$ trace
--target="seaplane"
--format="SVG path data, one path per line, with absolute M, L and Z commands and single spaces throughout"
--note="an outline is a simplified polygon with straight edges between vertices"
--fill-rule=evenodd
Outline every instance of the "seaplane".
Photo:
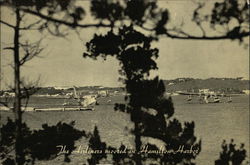
M 76 91 L 76 87 L 75 86 L 73 87 L 74 91 L 73 94 L 66 95 L 69 96 L 68 98 L 64 99 L 64 103 L 59 107 L 49 108 L 35 108 L 31 110 L 33 111 L 69 111 L 92 111 L 94 110 L 94 106 L 98 104 L 96 98 L 98 97 L 95 95 L 82 95 Z
M 200 103 L 220 103 L 222 102 L 220 98 L 218 97 L 229 97 L 228 101 L 226 102 L 228 103 L 232 102 L 232 100 L 231 96 L 226 95 L 223 93 L 219 94 L 211 93 L 202 93 L 186 92 L 182 92 L 178 91 L 180 92 L 175 92 L 178 93 L 180 95 L 186 95 L 189 97 L 185 100 L 188 102 L 191 102 L 192 100 L 192 96 L 198 96 L 199 98 Z
M 74 91 L 73 95 L 73 99 L 77 100 L 78 105 L 81 110 L 94 110 L 94 106 L 97 105 L 98 105 L 96 98 L 97 98 L 97 95 L 83 95 L 79 94 L 76 90 L 76 88 L 77 87 L 73 86 Z M 63 105 L 64 107 L 71 106 L 72 106 L 72 103 L 68 102 L 64 102 Z
M 93 111 L 96 104 L 97 105 L 98 105 L 97 100 L 97 95 L 82 95 L 76 91 L 76 87 L 75 86 L 73 87 L 74 91 L 73 94 L 69 94 L 65 96 L 69 96 L 68 97 L 64 99 L 64 103 L 58 106 L 56 105 L 52 107 L 21 107 L 22 110 L 25 111 L 39 112 L 42 111 L 85 111 L 89 110 Z M 1 105 L 0 110 L 10 110 L 14 108 L 12 107 L 2 107 Z M 77 101 L 74 101 L 75 100 Z

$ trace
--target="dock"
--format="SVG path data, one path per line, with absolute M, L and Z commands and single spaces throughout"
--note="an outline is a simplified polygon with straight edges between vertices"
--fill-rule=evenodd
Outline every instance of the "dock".
M 44 108 L 28 107 L 22 107 L 22 109 L 21 107 L 22 111 L 27 112 L 40 112 L 47 111 L 45 112 L 52 111 L 54 112 L 55 111 L 93 111 L 94 109 L 94 107 L 58 107 L 48 108 Z M 1 105 L 0 110 L 5 111 L 9 111 L 13 110 L 13 107 L 11 107 L 11 108 L 2 106 Z

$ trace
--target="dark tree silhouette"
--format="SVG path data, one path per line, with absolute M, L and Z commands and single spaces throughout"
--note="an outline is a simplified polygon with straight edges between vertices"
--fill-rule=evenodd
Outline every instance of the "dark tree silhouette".
M 95 151 L 99 152 L 97 153 L 93 153 L 91 154 L 91 158 L 88 159 L 88 163 L 92 165 L 92 164 L 95 165 L 93 164 L 98 164 L 100 160 L 104 159 L 102 158 L 107 158 L 107 155 L 105 153 L 106 148 L 107 150 L 106 143 L 101 141 L 99 134 L 99 132 L 96 126 L 95 126 L 93 134 L 90 133 L 89 136 L 90 136 L 89 139 L 89 147 Z
M 158 139 L 164 142 L 167 149 L 171 149 L 177 151 L 180 146 L 184 146 L 189 149 L 192 145 L 194 149 L 200 150 L 200 142 L 197 142 L 196 138 L 194 135 L 194 123 L 185 123 L 184 128 L 177 119 L 169 120 L 172 116 L 174 112 L 173 104 L 171 98 L 164 97 L 165 89 L 163 81 L 156 77 L 153 79 L 149 79 L 149 71 L 157 69 L 157 65 L 154 60 L 158 57 L 158 49 L 154 48 L 151 48 L 152 37 L 148 37 L 134 29 L 132 25 L 130 26 L 123 26 L 118 30 L 117 34 L 111 30 L 106 35 L 95 35 L 93 39 L 86 44 L 89 54 L 85 53 L 83 57 L 90 57 L 95 59 L 99 56 L 105 58 L 109 55 L 116 57 L 120 63 L 121 67 L 120 71 L 121 79 L 124 83 L 128 94 L 125 98 L 128 102 L 128 104 L 117 104 L 114 109 L 128 113 L 132 122 L 134 123 L 134 128 L 130 131 L 135 137 L 135 145 L 136 153 L 131 156 L 129 161 L 134 160 L 135 163 L 139 165 L 157 158 L 161 164 L 176 164 L 182 162 L 190 162 L 187 164 L 192 164 L 191 160 L 195 158 L 198 153 L 184 154 L 179 152 L 171 154 L 155 155 L 144 152 L 140 152 L 143 146 L 149 146 L 158 149 L 154 144 L 144 144 L 141 137 L 149 137 Z M 115 163 L 121 163 L 117 156 L 113 159 L 119 162 Z
M 21 103 L 22 98 L 28 99 L 31 94 L 30 92 L 35 87 L 29 88 L 24 85 L 22 90 L 21 87 L 24 83 L 20 78 L 20 68 L 28 61 L 39 55 L 43 49 L 40 46 L 40 41 L 33 43 L 27 41 L 23 43 L 21 37 L 22 31 L 32 30 L 36 30 L 40 31 L 45 30 L 56 36 L 63 36 L 64 33 L 61 31 L 59 25 L 55 22 L 51 22 L 47 20 L 43 19 L 44 20 L 37 19 L 33 23 L 25 24 L 25 17 L 28 15 L 22 10 L 27 9 L 33 9 L 37 12 L 43 11 L 47 13 L 47 15 L 51 16 L 55 14 L 63 14 L 65 18 L 73 19 L 74 23 L 81 19 L 81 18 L 84 13 L 84 11 L 80 8 L 75 7 L 71 1 L 33 1 L 29 0 L 25 1 L 13 0 L 1 0 L 0 2 L 1 6 L 10 8 L 13 12 L 15 17 L 15 23 L 13 26 L 10 22 L 1 19 L 0 22 L 13 30 L 14 34 L 13 42 L 13 46 L 4 48 L 5 49 L 13 51 L 14 63 L 13 69 L 14 69 L 14 89 L 15 94 L 13 108 L 13 112 L 15 116 L 15 123 L 16 125 L 14 133 L 15 133 L 15 143 L 14 141 L 16 155 L 14 163 L 21 165 L 25 163 L 26 159 L 25 159 L 24 142 L 24 138 L 27 133 L 23 131 L 22 126 L 24 124 L 22 121 L 22 110 Z M 22 93 L 23 90 L 26 93 Z M 54 136 L 58 136 L 56 133 Z M 22 51 L 19 49 L 23 49 Z M 7 160 L 10 161 L 10 159 Z
M 104 27 L 108 28 L 125 24 L 128 22 L 132 22 L 136 26 L 152 33 L 157 34 L 175 39 L 209 40 L 219 40 L 223 39 L 240 40 L 249 36 L 249 20 L 248 3 L 244 0 L 226 0 L 218 2 L 214 1 L 214 8 L 206 14 L 201 14 L 201 11 L 206 8 L 206 3 L 198 3 L 196 8 L 193 13 L 193 19 L 185 21 L 195 23 L 201 30 L 201 35 L 193 35 L 192 31 L 183 31 L 182 26 L 178 27 L 167 27 L 171 15 L 168 11 L 168 9 L 163 9 L 158 6 L 157 0 L 129 0 L 131 1 L 123 0 L 91 0 L 91 13 L 98 22 L 96 23 L 82 23 L 81 20 L 84 20 L 85 12 L 84 7 L 79 5 L 75 5 L 74 0 L 65 0 L 61 1 L 51 0 L 37 1 L 27 0 L 23 1 L 13 0 L 1 0 L 0 3 L 3 6 L 7 6 L 13 8 L 17 8 L 21 11 L 29 14 L 41 19 L 42 18 L 44 25 L 39 27 L 51 27 L 50 30 L 53 34 L 61 35 L 62 26 L 83 28 L 94 27 Z M 13 28 L 14 26 L 7 22 L 1 20 L 1 23 Z M 221 31 L 216 34 L 208 32 L 212 30 L 214 32 L 218 30 L 219 28 Z M 206 23 L 210 24 L 211 28 L 207 27 Z M 24 30 L 30 26 L 21 28 Z M 231 24 L 233 20 L 235 23 Z M 184 25 L 187 22 L 183 22 Z M 221 29 L 225 29 L 222 32 Z
M 244 148 L 244 144 L 241 144 L 239 148 L 240 149 L 236 149 L 236 144 L 235 144 L 233 139 L 232 138 L 230 144 L 226 144 L 226 141 L 224 140 L 221 147 L 222 147 L 222 152 L 220 153 L 220 157 L 219 159 L 215 161 L 215 165 L 230 165 L 228 164 L 237 165 L 241 165 L 246 158 L 247 157 L 246 152 L 246 150 Z
M 86 136 L 84 131 L 80 131 L 74 128 L 74 121 L 69 124 L 59 122 L 54 126 L 48 126 L 47 124 L 43 124 L 41 130 L 33 130 L 35 131 L 30 130 L 26 124 L 22 123 L 21 129 L 23 135 L 22 140 L 22 151 L 25 156 L 24 156 L 22 161 L 26 163 L 34 164 L 36 160 L 49 160 L 55 158 L 58 154 L 60 150 L 58 146 L 67 146 L 68 153 L 64 153 L 65 157 L 64 161 L 67 162 L 71 161 L 68 157 L 75 148 L 74 142 L 84 136 Z M 13 152 L 14 148 L 13 145 L 15 142 L 16 137 L 15 136 L 15 132 L 17 125 L 17 123 L 8 118 L 7 123 L 0 128 L 1 137 L 0 142 L 0 149 L 1 151 L 0 158 L 4 161 L 0 161 L 5 165 L 16 164 L 14 155 L 13 157 Z
M 241 8 L 237 2 L 226 0 L 220 3 L 215 3 L 212 14 L 208 15 L 202 15 L 198 12 L 205 6 L 200 4 L 193 14 L 193 21 L 202 31 L 202 36 L 196 36 L 191 33 L 185 32 L 180 27 L 171 29 L 165 27 L 169 19 L 169 15 L 167 10 L 157 10 L 157 6 L 155 2 L 149 1 L 128 1 L 125 6 L 118 2 L 104 1 L 97 0 L 92 2 L 92 11 L 96 9 L 94 15 L 97 19 L 104 20 L 109 20 L 112 25 L 111 31 L 104 35 L 95 35 L 91 41 L 86 44 L 88 53 L 84 53 L 84 57 L 90 57 L 97 60 L 98 55 L 105 59 L 108 55 L 116 57 L 120 63 L 121 67 L 120 73 L 121 79 L 126 86 L 126 91 L 130 94 L 124 98 L 130 102 L 126 105 L 122 104 L 116 105 L 115 110 L 120 110 L 130 114 L 131 120 L 134 124 L 134 128 L 132 132 L 135 136 L 135 147 L 138 152 L 142 148 L 142 136 L 157 138 L 165 142 L 167 148 L 175 149 L 180 145 L 200 147 L 200 143 L 197 143 L 194 134 L 194 123 L 185 123 L 185 128 L 182 127 L 178 120 L 169 121 L 165 120 L 169 118 L 173 115 L 174 110 L 171 98 L 167 99 L 162 96 L 165 91 L 165 87 L 160 79 L 156 78 L 152 80 L 148 79 L 150 69 L 157 69 L 157 66 L 153 58 L 158 58 L 158 53 L 157 49 L 151 49 L 150 44 L 152 40 L 157 39 L 158 35 L 165 35 L 172 38 L 183 39 L 215 40 L 222 39 L 229 39 L 233 40 L 237 39 L 241 42 L 243 38 L 249 36 L 249 29 L 244 28 L 248 26 L 249 15 L 246 2 Z M 193 164 L 190 160 L 195 158 L 196 154 L 184 155 L 167 154 L 160 157 L 161 164 L 176 164 L 182 162 L 189 164 Z M 219 26 L 228 26 L 232 19 L 238 19 L 238 24 L 233 29 L 227 28 L 223 35 L 208 36 L 202 25 L 205 22 L 210 22 L 211 26 L 214 30 Z M 135 154 L 130 159 L 134 160 L 136 164 L 140 164 L 147 159 L 150 159 L 149 155 Z M 130 26 L 123 26 L 117 30 L 115 27 L 115 22 L 122 22 L 122 16 L 126 20 L 130 20 Z M 147 36 L 139 32 L 134 30 L 135 26 L 139 27 L 146 31 L 150 31 L 150 35 Z M 121 164 L 121 160 L 116 156 L 115 161 Z M 151 22 L 152 27 L 146 27 L 148 22 Z M 147 144 L 153 148 L 157 148 L 155 145 Z M 124 164 L 124 159 L 128 157 L 128 154 L 122 158 Z M 158 156 L 150 155 L 154 158 Z

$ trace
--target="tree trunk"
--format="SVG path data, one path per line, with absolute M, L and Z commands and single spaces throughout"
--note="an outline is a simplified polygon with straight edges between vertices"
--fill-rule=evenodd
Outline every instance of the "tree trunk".
M 141 154 L 140 152 L 142 143 L 141 141 L 141 137 L 139 128 L 139 124 L 136 120 L 135 125 L 135 139 L 136 151 L 137 151 L 135 159 L 136 165 L 142 165 L 141 158 Z
M 25 160 L 24 157 L 23 147 L 22 124 L 22 119 L 21 104 L 21 100 L 20 81 L 20 70 L 19 51 L 19 42 L 20 30 L 19 32 L 21 18 L 19 9 L 16 9 L 16 23 L 14 31 L 15 31 L 14 34 L 14 88 L 15 92 L 14 105 L 14 110 L 16 126 L 16 141 L 15 145 L 16 157 L 16 163 L 19 165 L 23 165 Z

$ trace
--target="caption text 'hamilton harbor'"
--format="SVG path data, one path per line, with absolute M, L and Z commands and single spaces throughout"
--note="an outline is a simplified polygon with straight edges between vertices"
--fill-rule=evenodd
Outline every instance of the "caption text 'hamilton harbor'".
M 98 149 L 94 150 L 88 147 L 84 147 L 81 145 L 79 145 L 76 149 L 71 152 L 74 154 L 100 154 L 104 153 L 109 154 L 126 154 L 130 153 L 145 154 L 195 154 L 195 155 L 199 153 L 199 148 L 194 148 L 194 146 L 186 147 L 184 145 L 180 145 L 177 150 L 171 149 L 165 149 L 165 147 L 161 146 L 160 149 L 156 150 L 148 149 L 150 148 L 146 145 L 142 147 L 140 151 L 137 151 L 133 149 L 129 149 L 126 145 L 124 148 L 124 149 L 113 150 L 107 149 L 106 150 Z M 59 150 L 58 155 L 70 153 L 70 150 L 66 148 L 68 147 L 65 145 L 58 145 L 57 147 Z

